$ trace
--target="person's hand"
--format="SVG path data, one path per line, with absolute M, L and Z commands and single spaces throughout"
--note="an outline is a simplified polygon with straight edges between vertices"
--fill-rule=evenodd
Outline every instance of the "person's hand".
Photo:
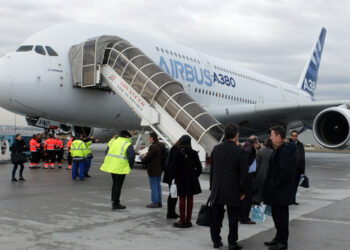
M 241 194 L 240 200 L 242 200 L 246 197 L 245 196 L 244 194 Z

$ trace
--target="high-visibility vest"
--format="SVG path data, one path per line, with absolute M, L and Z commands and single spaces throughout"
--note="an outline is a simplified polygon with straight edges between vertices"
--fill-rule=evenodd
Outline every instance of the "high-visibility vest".
M 50 150 L 55 150 L 56 140 L 52 138 L 50 138 L 46 140 L 44 145 L 44 149 L 47 150 L 52 151 Z
M 56 139 L 56 145 L 57 149 L 63 149 L 64 145 L 63 147 L 63 141 L 59 139 Z
M 104 160 L 103 164 L 100 168 L 101 170 L 109 173 L 120 174 L 129 174 L 131 170 L 129 164 L 126 153 L 128 148 L 131 144 L 131 139 L 126 138 L 122 137 L 117 137 L 119 138 L 115 139 L 110 143 L 108 152 Z
M 87 155 L 91 155 L 92 153 L 91 149 L 92 141 L 90 140 L 84 144 L 86 144 L 87 151 Z
M 71 137 L 67 144 L 67 148 L 70 153 L 70 149 L 73 141 L 73 137 L 72 139 Z
M 86 146 L 84 142 L 80 140 L 74 140 L 72 143 L 70 152 L 73 159 L 74 160 L 82 160 L 87 157 L 86 150 Z
M 37 152 L 37 151 L 40 146 L 40 145 L 37 141 L 37 140 L 33 138 L 33 139 L 30 140 L 30 151 L 33 152 Z

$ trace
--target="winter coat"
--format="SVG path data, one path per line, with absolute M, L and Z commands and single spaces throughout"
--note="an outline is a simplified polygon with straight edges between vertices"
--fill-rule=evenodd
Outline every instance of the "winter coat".
M 234 206 L 238 207 L 240 204 L 240 200 L 241 194 L 245 194 L 246 192 L 243 185 L 248 173 L 248 163 L 245 151 L 240 147 L 236 145 L 234 141 L 227 140 L 222 143 L 215 146 L 211 154 L 210 180 L 211 196 L 211 201 L 213 204 Z
M 170 185 L 172 181 L 175 177 L 174 169 L 172 168 L 172 164 L 171 164 L 174 160 L 175 153 L 178 149 L 178 147 L 174 145 L 170 150 L 166 160 L 166 164 L 164 169 L 164 173 L 163 182 L 168 184 Z
M 269 147 L 265 147 L 265 148 L 261 150 L 257 153 L 256 162 L 257 166 L 255 175 L 254 188 L 255 192 L 256 192 L 253 199 L 254 201 L 260 203 L 262 200 L 262 192 L 263 186 L 267 176 L 269 167 L 270 159 L 273 152 L 273 151 L 274 150 Z
M 173 160 L 171 164 L 170 168 L 174 170 L 175 182 L 177 186 L 177 192 L 179 196 L 183 197 L 188 196 L 192 196 L 201 193 L 201 188 L 198 177 L 199 177 L 202 171 L 202 167 L 201 163 L 199 159 L 198 153 L 190 148 L 179 147 L 179 149 L 175 151 Z
M 305 154 L 304 145 L 299 141 L 297 141 L 296 144 L 295 159 L 296 157 L 296 175 L 299 176 L 302 174 L 305 174 Z
M 12 164 L 13 163 L 23 163 L 27 161 L 27 158 L 25 154 L 24 155 L 24 151 L 28 151 L 28 148 L 24 140 L 19 140 L 15 139 L 10 149 L 12 154 L 11 157 Z
M 244 151 L 246 152 L 248 163 L 249 166 L 253 163 L 256 158 L 256 150 L 253 145 L 254 144 L 252 144 L 248 141 L 246 141 L 243 146 Z
M 270 164 L 268 172 L 263 188 L 263 199 L 264 203 L 268 205 L 279 206 L 286 206 L 290 205 L 295 202 L 295 153 L 296 147 L 295 143 L 291 142 L 283 142 L 285 143 L 274 151 L 271 157 Z
M 154 142 L 149 148 L 148 152 L 144 159 L 143 158 L 142 162 L 147 168 L 147 172 L 150 177 L 159 176 L 161 176 L 162 172 L 164 168 L 164 163 L 165 147 L 162 143 L 158 142 Z

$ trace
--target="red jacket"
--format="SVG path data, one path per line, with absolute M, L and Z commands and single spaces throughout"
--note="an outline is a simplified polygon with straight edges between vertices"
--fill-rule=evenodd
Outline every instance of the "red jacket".
M 30 151 L 33 152 L 37 152 L 39 147 L 40 147 L 40 143 L 38 143 L 36 139 L 34 139 L 34 138 L 30 140 Z
M 50 138 L 46 140 L 44 145 L 44 149 L 47 150 L 55 150 L 56 142 L 56 140 L 52 138 Z

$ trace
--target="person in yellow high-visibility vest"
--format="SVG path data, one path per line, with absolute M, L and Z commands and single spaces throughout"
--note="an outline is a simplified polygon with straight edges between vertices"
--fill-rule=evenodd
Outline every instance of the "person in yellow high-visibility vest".
M 117 138 L 109 142 L 108 145 L 107 153 L 105 157 L 104 162 L 100 169 L 105 172 L 111 173 L 113 181 L 111 196 L 112 204 L 112 209 L 124 209 L 127 207 L 120 204 L 120 199 L 121 189 L 126 175 L 130 173 L 132 167 L 133 167 L 135 159 L 135 152 L 130 139 L 131 135 L 127 130 L 122 130 Z
M 75 180 L 78 175 L 78 167 L 79 169 L 79 178 L 80 180 L 84 180 L 84 176 L 85 170 L 84 171 L 85 164 L 85 160 L 87 156 L 87 149 L 85 143 L 80 139 L 82 139 L 82 135 L 78 135 L 73 141 L 71 145 L 70 152 L 71 155 L 73 160 L 72 179 Z

